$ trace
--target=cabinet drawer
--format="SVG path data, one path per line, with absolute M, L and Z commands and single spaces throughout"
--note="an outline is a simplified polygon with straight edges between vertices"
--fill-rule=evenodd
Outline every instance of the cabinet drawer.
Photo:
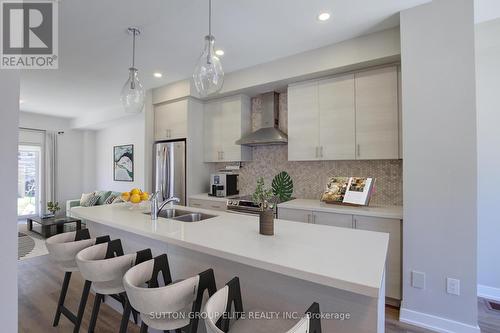
M 278 208 L 278 219 L 280 219 L 299 222 L 310 223 L 312 222 L 312 211 L 298 209 L 282 208 Z
M 347 228 L 353 228 L 353 219 L 352 215 L 348 214 L 329 213 L 323 212 L 313 212 L 313 223 L 323 225 Z
M 211 210 L 219 210 L 221 211 L 226 210 L 226 202 L 224 201 L 209 200 L 197 199 L 191 199 L 190 197 L 189 202 L 189 206 L 197 208 L 199 208 Z

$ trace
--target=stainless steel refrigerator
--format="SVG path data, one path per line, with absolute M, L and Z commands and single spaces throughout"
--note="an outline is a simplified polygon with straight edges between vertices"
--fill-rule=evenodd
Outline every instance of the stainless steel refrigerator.
M 185 140 L 181 140 L 177 141 L 157 142 L 154 145 L 154 168 L 153 173 L 154 177 L 153 182 L 153 188 L 155 192 L 160 191 L 159 199 L 164 200 L 171 197 L 176 197 L 180 199 L 180 204 L 185 206 L 186 200 L 186 144 Z

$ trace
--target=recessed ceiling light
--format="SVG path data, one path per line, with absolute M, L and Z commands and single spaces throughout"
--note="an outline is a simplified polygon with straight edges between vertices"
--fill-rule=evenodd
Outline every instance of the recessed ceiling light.
M 221 49 L 217 49 L 215 52 L 216 55 L 219 56 L 223 56 L 225 52 Z
M 158 72 L 155 72 L 153 75 L 155 76 L 153 77 L 160 78 L 163 76 L 162 73 Z
M 20 99 L 19 102 L 21 104 L 25 103 L 24 102 L 24 100 Z
M 319 19 L 317 20 L 323 21 L 327 21 L 331 17 L 330 13 L 326 12 L 323 12 L 319 14 L 317 18 Z

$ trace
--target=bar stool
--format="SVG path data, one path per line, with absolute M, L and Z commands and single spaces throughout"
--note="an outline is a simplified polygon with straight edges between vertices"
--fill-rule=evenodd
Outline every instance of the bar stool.
M 167 255 L 163 254 L 152 259 L 135 266 L 126 272 L 123 278 L 123 283 L 131 304 L 140 314 L 142 320 L 141 333 L 146 333 L 149 327 L 162 331 L 175 330 L 176 333 L 180 333 L 182 328 L 187 329 L 191 333 L 196 333 L 198 326 L 200 312 L 204 293 L 208 291 L 209 296 L 213 295 L 216 290 L 215 278 L 213 270 L 209 269 L 195 276 L 172 283 Z M 164 281 L 160 286 L 159 276 L 161 272 Z
M 128 269 L 144 261 L 152 259 L 152 254 L 150 249 L 141 250 L 136 253 L 128 254 L 124 254 L 121 241 L 118 239 L 105 243 L 92 246 L 82 250 L 76 256 L 76 262 L 81 273 L 84 278 L 92 283 L 92 288 L 96 293 L 90 322 L 88 332 L 94 332 L 101 303 L 103 302 L 105 296 L 110 296 L 120 302 L 123 307 L 123 313 L 120 328 L 120 332 L 126 332 L 131 311 L 133 312 L 134 319 L 137 325 L 137 312 L 131 307 L 124 289 L 122 280 L 125 273 Z
M 78 231 L 62 233 L 51 237 L 46 240 L 46 245 L 51 259 L 55 261 L 65 273 L 53 325 L 57 327 L 62 313 L 67 318 L 75 325 L 74 332 L 78 332 L 80 328 L 90 288 L 90 281 L 85 282 L 77 314 L 73 314 L 70 310 L 66 308 L 64 304 L 72 273 L 79 270 L 75 261 L 75 257 L 78 252 L 90 246 L 111 240 L 109 236 L 104 236 L 96 238 L 91 238 L 88 229 L 78 230 Z
M 305 315 L 299 320 L 281 318 L 265 319 L 260 320 L 256 319 L 248 319 L 248 316 L 244 316 L 239 278 L 235 277 L 230 281 L 207 300 L 205 307 L 205 322 L 207 333 L 241 333 L 262 332 L 285 333 L 321 333 L 321 326 L 319 304 L 314 302 L 305 313 Z M 230 317 L 233 313 L 236 320 L 230 327 Z M 262 313 L 263 311 L 256 310 L 257 312 Z

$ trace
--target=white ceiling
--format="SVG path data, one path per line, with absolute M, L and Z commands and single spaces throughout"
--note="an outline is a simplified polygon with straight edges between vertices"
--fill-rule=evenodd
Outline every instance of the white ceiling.
M 32 112 L 75 118 L 91 112 L 114 112 L 121 108 L 119 97 L 120 90 L 127 77 L 127 69 L 130 64 L 131 38 L 124 32 L 128 26 L 139 26 L 143 31 L 138 40 L 136 66 L 147 89 L 189 77 L 203 46 L 203 37 L 207 32 L 207 0 L 61 0 L 60 4 L 59 35 L 59 70 L 32 70 L 23 73 L 21 88 L 22 110 Z M 224 70 L 228 72 L 309 50 L 371 32 L 399 25 L 398 11 L 429 1 L 422 0 L 213 0 L 213 30 L 217 46 L 224 49 L 226 53 L 222 59 Z M 332 12 L 332 18 L 326 22 L 320 22 L 315 18 L 320 11 Z M 160 71 L 164 75 L 161 80 L 151 76 L 154 71 Z

